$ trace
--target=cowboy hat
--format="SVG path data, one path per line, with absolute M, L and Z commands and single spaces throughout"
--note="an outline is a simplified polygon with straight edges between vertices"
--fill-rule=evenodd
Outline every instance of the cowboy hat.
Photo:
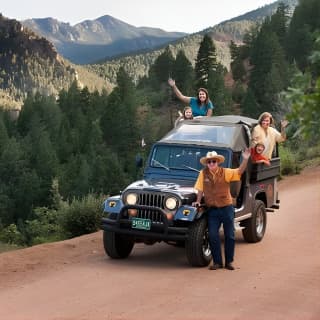
M 216 159 L 218 163 L 219 165 L 219 163 L 223 163 L 225 160 L 224 156 L 217 154 L 217 152 L 215 151 L 210 151 L 209 153 L 208 151 L 206 156 L 201 158 L 200 161 L 200 162 L 202 165 L 206 165 L 207 161 L 207 160 L 212 159 Z

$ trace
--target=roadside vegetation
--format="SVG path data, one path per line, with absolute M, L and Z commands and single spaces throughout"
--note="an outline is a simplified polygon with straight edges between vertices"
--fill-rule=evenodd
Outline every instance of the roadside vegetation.
M 174 58 L 168 47 L 156 60 L 149 70 L 149 75 L 140 79 L 130 79 L 123 66 L 118 70 L 116 86 L 110 94 L 96 91 L 92 93 L 75 81 L 68 91 L 62 89 L 58 98 L 36 94 L 27 96 L 18 119 L 12 119 L 10 112 L 4 109 L 0 112 L 0 226 L 0 250 L 13 246 L 28 246 L 41 243 L 66 239 L 99 230 L 103 199 L 108 195 L 119 193 L 128 183 L 141 175 L 141 171 L 136 168 L 135 161 L 137 153 L 145 158 L 152 143 L 172 128 L 178 113 L 184 106 L 175 98 L 167 84 L 168 75 L 172 77 L 185 95 L 193 96 L 197 87 L 207 87 L 215 106 L 214 115 L 237 114 L 256 118 L 261 112 L 270 111 L 278 124 L 283 117 L 291 121 L 287 131 L 288 140 L 280 146 L 282 175 L 297 174 L 306 165 L 320 165 L 320 35 L 320 21 L 317 15 L 320 4 L 318 0 L 301 0 L 289 22 L 285 5 L 280 5 L 276 13 L 246 35 L 243 45 L 230 44 L 231 54 L 232 85 L 225 86 L 225 81 L 228 71 L 217 61 L 215 46 L 208 34 L 202 38 L 194 69 L 182 50 Z

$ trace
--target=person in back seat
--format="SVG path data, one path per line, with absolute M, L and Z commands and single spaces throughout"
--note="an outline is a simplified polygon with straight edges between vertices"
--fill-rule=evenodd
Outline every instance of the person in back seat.
M 180 121 L 187 120 L 192 120 L 193 118 L 192 108 L 190 106 L 186 106 L 184 109 L 182 115 L 180 111 L 179 110 L 180 116 L 176 119 L 175 124 L 176 127 L 177 125 Z
M 265 149 L 265 147 L 263 143 L 262 142 L 258 142 L 255 146 L 250 149 L 251 151 L 251 159 L 252 163 L 263 163 L 269 166 L 270 166 L 270 162 L 269 159 L 262 154 Z
M 214 107 L 209 97 L 208 91 L 204 88 L 199 88 L 198 90 L 197 97 L 188 97 L 183 95 L 177 87 L 174 80 L 170 78 L 169 77 L 168 82 L 169 86 L 173 89 L 173 91 L 179 100 L 180 100 L 184 103 L 189 105 L 192 109 L 192 112 L 194 117 L 201 116 L 208 116 L 208 117 L 212 116 L 213 111 Z
M 286 134 L 285 129 L 288 124 L 288 120 L 281 120 L 281 132 L 277 131 L 274 127 L 272 127 L 274 121 L 273 120 L 272 115 L 268 112 L 264 112 L 259 116 L 258 123 L 253 129 L 252 134 L 252 147 L 254 147 L 258 142 L 262 142 L 264 144 L 265 148 L 262 154 L 271 160 L 272 156 L 273 150 L 277 142 L 282 142 L 286 140 Z

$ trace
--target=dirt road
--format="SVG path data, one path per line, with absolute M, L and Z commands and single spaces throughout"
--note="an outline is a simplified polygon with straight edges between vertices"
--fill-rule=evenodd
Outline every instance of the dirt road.
M 163 320 L 226 319 L 286 319 L 291 320 L 320 319 L 320 166 L 315 169 L 306 169 L 301 175 L 289 177 L 279 183 L 281 209 L 276 213 L 269 214 L 266 234 L 262 242 L 254 244 L 244 243 L 241 232 L 237 233 L 235 265 L 237 269 L 233 271 L 224 270 L 210 271 L 206 268 L 191 268 L 187 263 L 183 249 L 161 244 L 151 246 L 137 245 L 129 259 L 122 261 L 111 260 L 105 255 L 102 247 L 101 232 L 62 242 L 36 246 L 31 248 L 0 254 L 0 320 L 82 320 L 159 319 Z

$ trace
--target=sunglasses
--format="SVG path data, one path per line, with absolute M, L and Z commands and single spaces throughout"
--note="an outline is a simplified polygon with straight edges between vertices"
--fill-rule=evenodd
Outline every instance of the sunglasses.
M 207 164 L 213 163 L 213 164 L 217 163 L 217 160 L 209 160 L 208 159 Z

